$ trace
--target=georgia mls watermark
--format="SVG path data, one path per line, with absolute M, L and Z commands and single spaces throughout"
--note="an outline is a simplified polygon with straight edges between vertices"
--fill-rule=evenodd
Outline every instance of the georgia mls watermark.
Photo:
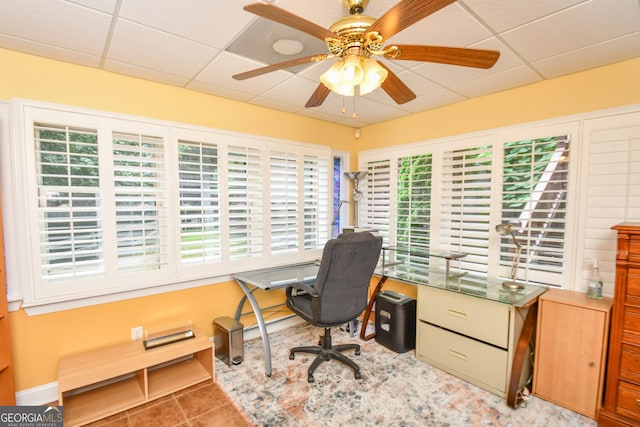
M 64 427 L 64 412 L 62 406 L 0 406 L 0 427 Z

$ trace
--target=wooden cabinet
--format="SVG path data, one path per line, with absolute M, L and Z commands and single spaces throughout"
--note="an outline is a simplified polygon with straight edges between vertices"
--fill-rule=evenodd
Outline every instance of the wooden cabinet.
M 439 368 L 502 397 L 506 398 L 517 341 L 523 326 L 525 313 L 519 312 L 519 308 L 511 304 L 429 286 L 418 286 L 417 312 L 417 330 L 416 355 L 419 359 Z M 528 367 L 524 367 L 520 385 L 528 379 Z
M 534 370 L 533 393 L 540 397 L 595 419 L 601 406 L 607 350 L 609 325 L 612 299 L 606 298 L 599 300 L 588 299 L 584 293 L 553 289 L 539 297 L 537 335 Z
M 9 327 L 6 277 L 5 271 L 4 250 L 4 245 L 2 229 L 1 212 L 0 206 L 0 406 L 10 406 L 15 405 L 15 396 L 11 347 L 11 339 Z
M 65 426 L 83 425 L 123 411 L 198 383 L 208 380 L 215 381 L 213 345 L 209 339 L 194 327 L 195 338 L 151 349 L 145 351 L 142 340 L 134 341 L 60 358 L 59 366 L 58 383 L 59 393 L 59 404 L 64 406 Z
M 624 223 L 613 227 L 618 233 L 617 244 L 615 290 L 606 381 L 604 407 L 600 412 L 599 421 L 600 426 L 640 426 L 640 235 L 640 223 Z

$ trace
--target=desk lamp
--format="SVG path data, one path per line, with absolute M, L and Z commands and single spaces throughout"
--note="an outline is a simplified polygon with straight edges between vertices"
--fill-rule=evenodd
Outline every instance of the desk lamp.
M 518 269 L 520 258 L 521 246 L 517 240 L 513 231 L 513 227 L 511 224 L 507 224 L 503 223 L 496 226 L 496 230 L 501 236 L 505 236 L 510 235 L 516 247 L 516 251 L 515 252 L 511 270 L 511 280 L 503 282 L 503 287 L 510 290 L 515 290 L 524 288 L 524 285 L 515 281 L 516 274 Z
M 367 176 L 368 172 L 366 171 L 358 171 L 354 172 L 345 172 L 344 175 L 353 181 L 353 191 L 352 196 L 354 207 L 354 227 L 357 228 L 358 226 L 358 202 L 363 199 L 364 195 L 358 188 L 358 184 L 359 180 L 363 179 Z

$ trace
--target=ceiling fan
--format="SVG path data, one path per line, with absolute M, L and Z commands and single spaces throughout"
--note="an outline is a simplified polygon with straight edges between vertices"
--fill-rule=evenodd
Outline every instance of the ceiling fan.
M 490 69 L 501 55 L 499 51 L 439 46 L 394 44 L 384 47 L 385 41 L 401 31 L 452 3 L 457 0 L 401 0 L 378 19 L 361 14 L 370 0 L 342 0 L 350 15 L 337 21 L 328 30 L 274 5 L 265 3 L 255 3 L 244 6 L 245 11 L 298 30 L 325 41 L 329 54 L 319 54 L 293 59 L 234 75 L 234 79 L 243 80 L 275 71 L 313 62 L 318 62 L 334 58 L 340 59 L 321 76 L 321 82 L 304 107 L 316 107 L 322 104 L 331 91 L 348 96 L 354 96 L 354 86 L 359 86 L 361 96 L 380 86 L 397 104 L 403 104 L 417 98 L 414 92 L 407 86 L 385 65 L 373 58 L 380 57 L 390 60 L 405 60 L 431 62 Z

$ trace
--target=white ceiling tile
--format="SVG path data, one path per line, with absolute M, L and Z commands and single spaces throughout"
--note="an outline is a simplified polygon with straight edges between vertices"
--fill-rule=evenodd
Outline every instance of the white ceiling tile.
M 512 28 L 525 24 L 579 3 L 587 1 L 585 0 L 519 0 L 515 1 L 495 0 L 458 0 L 465 5 L 482 20 L 500 33 Z
M 300 110 L 300 106 L 284 102 L 279 101 L 271 98 L 263 97 L 257 97 L 250 100 L 249 103 L 260 106 L 277 110 L 294 113 Z
M 473 80 L 473 81 L 452 86 L 453 90 L 467 97 L 476 97 L 536 82 L 542 79 L 529 67 L 522 66 L 513 69 L 490 75 L 480 79 Z
M 202 69 L 214 56 L 218 51 L 212 48 L 180 38 L 128 21 L 120 19 L 117 23 L 109 50 L 109 58 L 116 61 L 151 69 L 155 69 L 163 73 L 186 77 L 191 77 Z
M 560 55 L 535 62 L 532 65 L 547 78 L 552 78 L 611 63 L 640 56 L 640 31 L 630 35 Z
M 260 98 L 270 99 L 292 105 L 303 106 L 315 90 L 318 84 L 304 78 L 294 76 L 283 83 L 272 88 L 261 95 Z
M 206 83 L 201 81 L 195 81 L 188 84 L 187 88 L 197 91 L 209 94 L 226 98 L 246 102 L 250 101 L 256 96 L 252 94 L 232 89 L 228 87 L 211 84 Z
M 422 22 L 423 25 L 416 24 L 402 31 L 387 41 L 388 43 L 430 45 L 440 45 L 456 47 L 465 47 L 491 36 L 492 34 L 485 28 L 471 15 L 457 4 L 454 3 L 425 18 Z
M 246 12 L 241 8 L 245 5 L 254 2 L 250 0 L 190 0 L 186 2 L 171 0 L 122 0 L 122 5 L 120 11 L 120 17 L 124 18 L 194 41 L 222 50 L 236 35 L 240 31 L 254 19 L 254 15 Z
M 72 63 L 92 67 L 100 67 L 101 56 L 92 55 L 63 48 L 13 37 L 7 36 L 0 34 L 0 47 L 21 52 Z
M 506 42 L 526 59 L 531 62 L 605 41 L 610 38 L 616 38 L 633 32 L 640 31 L 640 2 L 636 0 L 592 0 L 586 2 L 506 32 L 501 35 Z
M 231 89 L 247 93 L 259 94 L 268 90 L 281 83 L 292 76 L 292 74 L 283 70 L 276 72 L 268 73 L 258 77 L 244 80 L 235 80 L 231 76 L 253 69 L 258 68 L 264 65 L 227 52 L 222 52 L 196 77 L 195 81 L 217 86 L 225 86 Z
M 133 76 L 140 78 L 159 82 L 181 87 L 187 83 L 187 78 L 162 72 L 157 69 L 151 69 L 131 64 L 118 62 L 113 60 L 107 60 L 104 65 L 105 70 Z
M 117 4 L 117 0 L 67 0 L 71 3 L 75 3 L 90 8 L 109 13 L 114 13 Z
M 59 0 L 31 0 L 9 1 L 0 1 L 0 34 L 9 35 L 40 43 L 64 48 L 93 55 L 102 55 L 107 38 L 111 21 L 110 15 Z
M 400 106 L 404 110 L 410 112 L 415 113 L 442 106 L 455 103 L 464 100 L 466 98 L 448 89 L 443 88 L 423 95 L 411 101 Z

